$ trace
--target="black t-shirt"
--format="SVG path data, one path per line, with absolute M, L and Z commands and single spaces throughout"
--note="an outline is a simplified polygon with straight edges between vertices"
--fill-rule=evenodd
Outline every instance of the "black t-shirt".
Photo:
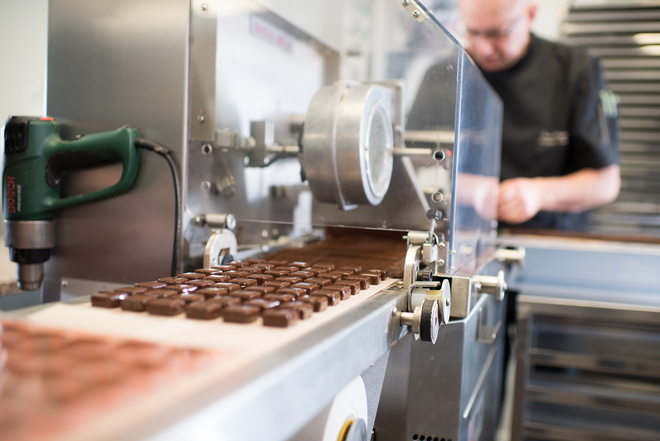
M 547 41 L 532 35 L 528 52 L 518 63 L 508 70 L 493 73 L 483 72 L 486 79 L 504 101 L 501 173 L 501 180 L 519 177 L 540 177 L 563 176 L 584 168 L 598 169 L 618 163 L 618 122 L 615 116 L 604 114 L 600 95 L 607 88 L 599 61 L 582 50 L 564 45 Z M 574 213 L 541 212 L 521 226 L 536 229 L 557 229 L 579 231 L 588 229 L 589 223 L 588 212 Z

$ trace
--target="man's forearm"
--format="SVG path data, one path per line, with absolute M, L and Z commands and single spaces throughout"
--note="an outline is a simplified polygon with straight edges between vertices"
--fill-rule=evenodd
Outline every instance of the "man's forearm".
M 533 179 L 534 183 L 540 186 L 541 204 L 541 210 L 547 211 L 570 212 L 579 212 L 594 208 L 614 201 L 619 194 L 620 186 L 620 170 L 618 165 L 613 165 L 600 169 L 584 169 L 562 177 L 537 178 Z

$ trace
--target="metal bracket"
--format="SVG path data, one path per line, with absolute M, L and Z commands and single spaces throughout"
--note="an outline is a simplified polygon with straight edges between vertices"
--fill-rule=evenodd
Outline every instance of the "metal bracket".
M 416 20 L 417 22 L 421 23 L 430 17 L 425 10 L 421 8 L 416 0 L 402 0 L 401 4 Z
M 203 260 L 203 264 L 204 268 L 210 268 L 213 266 L 224 264 L 225 259 L 233 258 L 237 251 L 237 240 L 233 232 L 227 229 L 217 229 L 219 230 L 214 230 L 206 245 Z

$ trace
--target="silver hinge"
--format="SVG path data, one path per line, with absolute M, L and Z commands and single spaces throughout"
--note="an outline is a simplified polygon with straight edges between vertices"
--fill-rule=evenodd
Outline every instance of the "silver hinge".
M 425 20 L 429 18 L 428 14 L 420 7 L 419 3 L 415 0 L 402 0 L 402 4 L 407 11 L 420 23 L 424 22 Z

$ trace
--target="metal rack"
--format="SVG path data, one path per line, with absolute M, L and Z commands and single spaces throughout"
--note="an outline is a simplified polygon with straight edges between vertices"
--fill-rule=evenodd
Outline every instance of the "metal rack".
M 593 218 L 593 226 L 597 231 L 636 234 L 660 235 L 660 180 L 655 172 L 660 165 L 660 48 L 660 2 L 654 0 L 642 1 L 590 1 L 574 1 L 567 15 L 562 28 L 563 39 L 569 44 L 586 47 L 590 52 L 601 58 L 609 88 L 620 97 L 621 133 L 621 162 L 622 184 L 620 197 L 613 204 L 595 211 Z

